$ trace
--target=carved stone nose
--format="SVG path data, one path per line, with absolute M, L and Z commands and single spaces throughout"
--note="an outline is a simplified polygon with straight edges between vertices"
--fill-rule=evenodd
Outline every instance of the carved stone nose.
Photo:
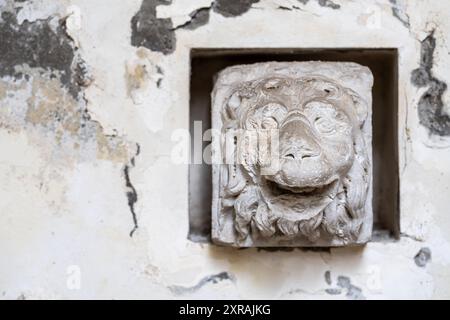
M 311 158 L 319 156 L 319 152 L 316 148 L 312 148 L 307 146 L 304 146 L 300 145 L 287 150 L 284 155 L 284 158 L 298 160 L 302 160 L 306 158 Z
M 282 157 L 286 159 L 300 160 L 317 157 L 320 155 L 320 147 L 311 129 L 311 125 L 307 119 L 301 116 L 295 115 L 294 119 L 291 118 L 281 129 L 280 136 Z

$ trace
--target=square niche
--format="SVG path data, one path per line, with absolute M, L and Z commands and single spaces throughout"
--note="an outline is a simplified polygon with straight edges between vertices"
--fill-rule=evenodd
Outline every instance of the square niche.
M 398 147 L 398 133 L 397 129 L 398 115 L 398 54 L 397 49 L 384 48 L 380 49 L 367 48 L 335 49 L 213 49 L 196 48 L 191 50 L 190 63 L 191 70 L 190 83 L 190 103 L 189 122 L 191 137 L 191 163 L 189 167 L 189 232 L 188 237 L 191 241 L 209 243 L 211 239 L 212 170 L 212 166 L 204 162 L 199 163 L 205 148 L 209 148 L 210 141 L 204 141 L 201 150 L 194 150 L 193 138 L 211 128 L 211 95 L 214 85 L 215 74 L 229 66 L 274 61 L 322 61 L 355 62 L 371 69 L 374 79 L 374 83 L 372 91 L 372 113 L 373 137 L 372 146 L 373 168 L 373 230 L 372 241 L 378 241 L 388 239 L 397 240 L 400 234 L 399 191 Z

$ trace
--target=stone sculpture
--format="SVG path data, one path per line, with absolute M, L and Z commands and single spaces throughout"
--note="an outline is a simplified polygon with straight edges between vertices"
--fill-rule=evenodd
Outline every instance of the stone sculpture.
M 340 246 L 365 243 L 370 239 L 372 227 L 372 155 L 371 92 L 373 77 L 369 69 L 358 64 L 347 62 L 273 62 L 234 66 L 225 69 L 217 75 L 212 96 L 212 128 L 214 133 L 212 139 L 213 170 L 212 239 L 217 244 L 241 247 L 264 246 Z

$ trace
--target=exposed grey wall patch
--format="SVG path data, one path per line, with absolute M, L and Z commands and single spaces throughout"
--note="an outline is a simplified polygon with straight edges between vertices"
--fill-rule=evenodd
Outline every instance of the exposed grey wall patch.
M 349 299 L 354 300 L 364 300 L 366 299 L 362 292 L 362 289 L 352 284 L 350 278 L 346 276 L 338 276 L 337 281 L 337 287 L 333 287 L 325 289 L 325 292 L 330 295 L 339 295 L 345 292 L 345 296 Z M 326 283 L 330 286 L 332 285 L 331 273 L 329 270 L 325 272 L 325 279 Z
M 431 260 L 431 251 L 428 247 L 424 247 L 419 250 L 419 252 L 415 255 L 414 260 L 416 265 L 420 267 L 425 267 L 427 263 Z
M 131 44 L 136 47 L 143 46 L 153 51 L 160 52 L 166 55 L 173 53 L 176 47 L 176 39 L 175 30 L 179 29 L 183 29 L 193 30 L 208 23 L 211 9 L 215 12 L 225 17 L 233 17 L 241 15 L 249 10 L 252 4 L 259 2 L 259 0 L 251 0 L 231 1 L 217 0 L 212 3 L 210 7 L 202 7 L 190 13 L 190 20 L 178 27 L 174 27 L 171 18 L 156 18 L 156 7 L 160 5 L 170 5 L 173 0 L 143 0 L 139 11 L 135 14 L 131 20 Z
M 418 112 L 420 124 L 429 129 L 430 134 L 433 134 L 441 136 L 450 136 L 450 116 L 443 111 L 444 105 L 442 97 L 447 88 L 447 84 L 444 82 L 434 77 L 432 72 L 433 64 L 433 56 L 436 45 L 436 41 L 433 30 L 421 43 L 420 62 L 420 66 L 411 72 L 411 82 L 418 87 L 428 87 L 421 97 L 418 103 Z
M 15 67 L 25 64 L 32 68 L 41 68 L 47 71 L 55 72 L 55 77 L 57 76 L 56 71 L 61 74 L 60 79 L 61 83 L 65 86 L 73 97 L 77 99 L 82 87 L 87 86 L 87 75 L 86 68 L 83 61 L 78 56 L 76 52 L 77 48 L 73 45 L 73 39 L 67 34 L 65 24 L 65 19 L 60 19 L 55 31 L 50 24 L 52 17 L 44 20 L 37 20 L 33 22 L 26 20 L 21 24 L 18 24 L 15 13 L 4 11 L 1 13 L 0 28 L 0 37 L 1 41 L 0 50 L 0 76 L 11 76 L 17 78 L 21 78 L 24 76 L 21 72 L 17 72 Z
M 215 12 L 225 17 L 235 17 L 243 14 L 249 10 L 253 4 L 258 3 L 260 0 L 242 0 L 238 1 L 222 0 L 217 0 L 213 2 L 212 8 Z
M 341 288 L 346 290 L 346 297 L 352 300 L 364 300 L 366 299 L 362 292 L 362 289 L 352 284 L 350 278 L 345 276 L 339 276 L 337 280 L 337 286 Z
M 132 31 L 131 38 L 131 44 L 134 46 L 143 46 L 153 51 L 160 52 L 164 54 L 170 54 L 175 50 L 176 40 L 171 19 L 170 18 L 158 19 L 156 16 L 156 7 L 159 5 L 167 5 L 171 4 L 172 0 L 143 0 L 140 9 L 133 17 L 131 21 L 131 27 Z
M 409 29 L 410 27 L 410 23 L 408 14 L 405 11 L 400 5 L 397 0 L 389 0 L 392 5 L 392 12 L 393 16 L 399 20 L 405 27 Z

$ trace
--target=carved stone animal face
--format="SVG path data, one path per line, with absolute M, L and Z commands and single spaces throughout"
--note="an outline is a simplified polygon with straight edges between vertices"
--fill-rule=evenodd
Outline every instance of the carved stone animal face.
M 222 114 L 223 132 L 239 129 L 242 134 L 235 139 L 236 164 L 224 165 L 222 179 L 224 186 L 221 194 L 224 213 L 228 205 L 232 206 L 235 218 L 234 225 L 239 238 L 243 241 L 249 236 L 266 238 L 275 237 L 289 239 L 305 236 L 312 243 L 321 237 L 338 238 L 344 243 L 358 237 L 363 217 L 368 184 L 369 162 L 361 129 L 367 116 L 367 104 L 354 92 L 325 77 L 313 76 L 296 78 L 272 76 L 241 84 L 230 94 Z M 257 140 L 249 144 L 248 133 L 255 133 Z M 275 141 L 273 134 L 261 134 L 267 132 L 275 133 Z
M 272 181 L 276 186 L 294 193 L 310 193 L 328 186 L 345 176 L 353 164 L 354 158 L 354 141 L 359 130 L 358 115 L 351 97 L 338 86 L 327 80 L 314 78 L 297 79 L 268 78 L 255 85 L 254 94 L 247 102 L 247 110 L 241 110 L 237 114 L 241 115 L 240 122 L 244 130 L 277 130 L 279 142 L 279 149 L 276 154 L 279 158 L 279 168 L 275 173 L 266 175 L 265 179 Z M 257 148 L 249 149 L 242 148 L 238 151 L 242 153 L 253 152 L 258 152 Z M 240 158 L 245 158 L 241 153 Z M 255 158 L 254 154 L 249 158 Z
M 271 103 L 258 106 L 247 115 L 246 122 L 261 123 L 261 128 L 267 129 L 268 127 L 279 130 L 279 169 L 275 174 L 266 176 L 266 179 L 273 181 L 280 187 L 295 193 L 305 192 L 326 186 L 336 181 L 346 174 L 352 165 L 354 156 L 353 146 L 355 126 L 354 119 L 343 110 L 333 101 L 324 98 L 293 105 L 283 105 L 279 103 Z

